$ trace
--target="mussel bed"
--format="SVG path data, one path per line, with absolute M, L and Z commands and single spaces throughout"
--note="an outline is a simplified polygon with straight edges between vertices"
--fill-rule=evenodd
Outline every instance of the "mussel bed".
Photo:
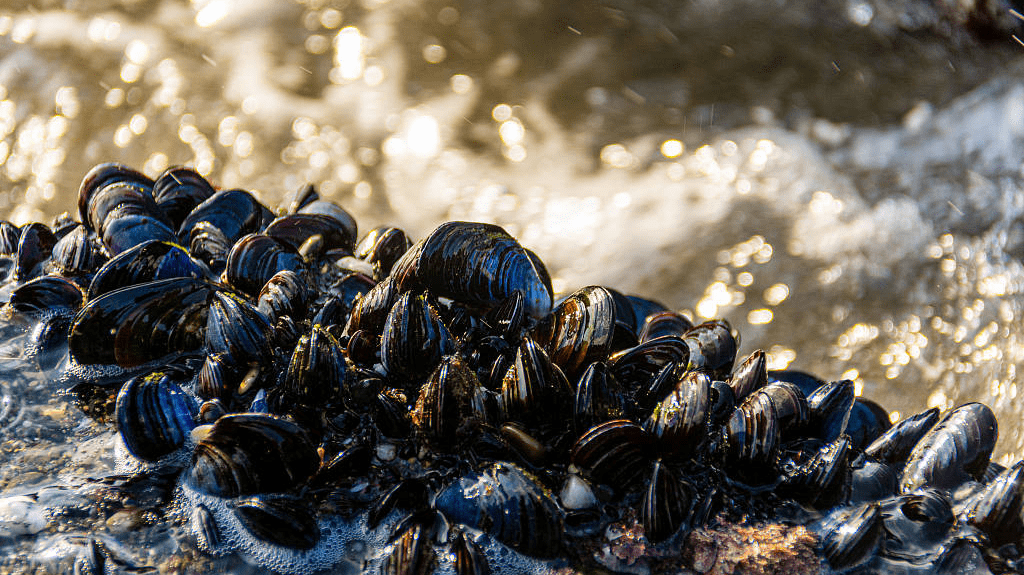
M 111 431 L 116 473 L 40 490 L 8 490 L 0 500 L 4 537 L 29 540 L 41 532 L 81 531 L 62 556 L 38 568 L 81 573 L 246 570 L 401 574 L 535 572 L 859 573 L 1008 572 L 1022 569 L 1024 462 L 1006 468 L 990 460 L 998 435 L 995 417 L 987 406 L 973 402 L 940 414 L 935 408 L 891 424 L 886 408 L 855 394 L 852 381 L 828 381 L 799 371 L 770 371 L 763 350 L 740 355 L 739 335 L 724 318 L 699 324 L 653 300 L 594 285 L 555 295 L 544 262 L 498 225 L 449 221 L 415 244 L 399 228 L 378 227 L 360 236 L 354 218 L 307 185 L 274 212 L 246 190 L 218 190 L 190 168 L 171 168 L 154 180 L 127 166 L 102 163 L 87 174 L 79 187 L 79 218 L 64 213 L 50 225 L 0 223 L 0 263 L 6 276 L 4 333 L 11 357 L 43 374 L 46 392 L 71 397 L 90 419 Z M 109 527 L 125 519 L 163 532 L 165 543 L 157 552 Z

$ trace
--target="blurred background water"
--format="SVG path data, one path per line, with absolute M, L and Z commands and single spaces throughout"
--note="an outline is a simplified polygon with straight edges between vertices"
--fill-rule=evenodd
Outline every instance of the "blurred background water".
M 501 223 L 547 261 L 560 291 L 597 283 L 659 300 L 698 319 L 724 316 L 742 333 L 742 353 L 765 348 L 774 368 L 795 367 L 829 379 L 852 378 L 860 394 L 880 401 L 896 419 L 935 406 L 983 400 L 996 410 L 1000 423 L 999 460 L 1017 460 L 1024 449 L 1024 385 L 1017 377 L 1024 364 L 1024 21 L 1013 4 L 994 0 L 596 0 L 559 2 L 538 0 L 7 0 L 0 8 L 0 215 L 20 224 L 75 210 L 78 181 L 95 163 L 118 160 L 154 176 L 171 165 L 191 165 L 219 186 L 250 189 L 271 206 L 309 181 L 356 216 L 362 229 L 389 222 L 420 238 L 446 218 Z

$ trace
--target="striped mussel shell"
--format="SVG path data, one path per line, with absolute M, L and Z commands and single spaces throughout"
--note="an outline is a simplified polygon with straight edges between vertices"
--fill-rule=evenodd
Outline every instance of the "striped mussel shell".
M 364 260 L 372 266 L 374 278 L 379 281 L 389 275 L 395 263 L 412 247 L 412 243 L 403 230 L 393 227 L 382 226 L 371 229 L 356 246 L 354 252 L 355 256 Z
M 668 458 L 684 460 L 695 456 L 709 435 L 710 413 L 710 378 L 703 372 L 690 371 L 684 374 L 677 382 L 675 388 L 656 405 L 652 413 L 644 422 L 644 427 L 658 442 L 660 451 Z
M 262 288 L 257 299 L 257 309 L 272 322 L 283 316 L 289 316 L 295 321 L 302 321 L 306 316 L 312 299 L 312 295 L 308 285 L 299 274 L 292 270 L 281 270 L 273 275 Z
M 617 489 L 626 489 L 636 484 L 651 459 L 654 441 L 650 434 L 640 426 L 626 418 L 604 422 L 589 429 L 577 440 L 572 448 L 570 461 L 581 473 L 595 482 L 611 486 Z
M 288 491 L 307 479 L 317 471 L 320 461 L 315 447 L 302 427 L 295 423 L 272 415 L 256 413 L 228 414 L 217 420 L 203 439 L 195 447 L 187 479 L 194 488 L 214 496 L 227 498 Z
M 319 325 L 313 325 L 308 334 L 301 336 L 295 346 L 281 385 L 292 399 L 306 405 L 321 405 L 325 402 L 338 396 L 342 389 L 347 370 L 342 347 L 337 339 Z
M 544 558 L 557 556 L 561 549 L 564 530 L 562 513 L 549 490 L 539 483 L 538 479 L 513 464 L 499 462 L 490 465 L 477 473 L 471 473 L 456 480 L 437 494 L 433 505 L 450 521 L 485 531 L 499 541 L 526 555 Z
M 477 399 L 479 395 L 485 393 L 475 375 L 457 355 L 449 355 L 444 358 L 421 388 L 411 415 L 413 426 L 425 437 L 436 445 L 459 445 L 456 439 L 460 431 L 469 435 L 474 424 L 479 425 L 487 422 L 487 412 Z
M 190 168 L 179 166 L 167 168 L 154 182 L 152 188 L 153 199 L 170 221 L 174 230 L 178 230 L 184 220 L 193 209 L 213 195 L 215 191 L 213 187 L 202 175 Z
M 732 369 L 737 353 L 738 343 L 733 334 L 731 326 L 724 320 L 712 320 L 696 326 L 686 333 L 683 338 L 689 349 L 689 359 L 688 370 L 698 369 L 707 371 L 718 376 L 727 375 Z
M 88 278 L 106 261 L 107 257 L 89 235 L 88 231 L 84 226 L 76 224 L 72 230 L 58 240 L 53 246 L 48 267 L 51 272 L 69 278 Z
M 398 298 L 387 315 L 380 341 L 380 357 L 383 367 L 390 376 L 397 378 L 414 378 L 431 373 L 445 355 L 455 352 L 455 341 L 428 295 L 405 293 Z
M 532 333 L 534 340 L 545 348 L 550 358 L 571 378 L 575 378 L 594 361 L 605 359 L 613 349 L 616 323 L 616 308 L 614 299 L 608 290 L 600 286 L 589 286 L 580 289 L 559 303 Z
M 987 468 L 998 434 L 996 419 L 990 408 L 980 403 L 968 403 L 953 410 L 923 436 L 910 453 L 903 472 L 900 487 L 901 493 L 909 493 L 924 486 L 951 489 L 969 480 L 981 480 Z
M 754 394 L 733 411 L 725 426 L 725 461 L 732 474 L 747 482 L 756 484 L 768 482 L 775 479 L 774 467 L 778 456 L 780 444 L 780 427 L 778 415 L 774 402 L 768 394 Z
M 873 557 L 883 538 L 884 532 L 881 509 L 878 503 L 866 503 L 860 506 L 840 508 L 834 511 L 816 525 L 815 531 L 820 534 L 822 551 L 832 569 L 843 571 L 865 563 Z
M 196 426 L 195 416 L 198 412 L 198 407 L 193 399 L 184 393 L 178 385 L 165 373 L 156 372 L 129 380 L 118 393 L 115 408 L 115 419 L 120 436 L 129 452 L 139 459 L 154 462 L 184 446 L 191 430 Z
M 171 278 L 184 278 L 205 279 L 211 276 L 205 264 L 193 258 L 179 245 L 169 242 L 153 240 L 143 243 L 122 252 L 104 263 L 96 272 L 89 286 L 88 295 L 90 300 L 120 288 Z
M 233 500 L 230 505 L 242 525 L 252 534 L 263 541 L 289 548 L 306 550 L 311 549 L 318 543 L 321 537 L 320 527 L 317 521 L 316 511 L 307 499 L 294 495 L 275 493 L 263 493 Z
M 651 542 L 658 543 L 668 539 L 682 527 L 695 503 L 692 488 L 678 477 L 670 468 L 659 460 L 654 463 L 646 491 L 640 509 L 640 520 L 644 528 L 644 533 Z
M 238 240 L 228 253 L 224 273 L 226 284 L 253 297 L 257 297 L 267 282 L 277 273 L 283 270 L 290 270 L 304 276 L 307 271 L 306 265 L 301 255 L 289 245 L 273 237 L 262 234 L 250 234 Z
M 491 224 L 468 222 L 447 222 L 435 229 L 429 237 L 414 246 L 395 264 L 391 274 L 399 281 L 400 290 L 424 288 L 441 297 L 446 297 L 463 303 L 494 307 L 517 291 L 523 294 L 527 315 L 536 319 L 544 318 L 552 309 L 552 289 L 549 275 L 539 258 L 521 245 L 501 227 Z

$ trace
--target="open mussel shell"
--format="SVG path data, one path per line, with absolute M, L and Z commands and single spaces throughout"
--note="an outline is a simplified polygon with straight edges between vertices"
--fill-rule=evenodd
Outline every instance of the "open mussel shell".
M 460 430 L 471 430 L 475 421 L 477 425 L 486 422 L 486 410 L 478 406 L 476 401 L 478 394 L 484 393 L 475 375 L 456 354 L 445 357 L 422 387 L 411 415 L 413 425 L 423 436 L 437 444 L 444 446 L 448 441 L 452 445 L 459 445 L 458 438 Z
M 285 494 L 269 494 L 265 493 L 232 501 L 231 506 L 243 526 L 260 540 L 274 544 L 297 549 L 311 549 L 319 542 L 321 535 L 315 512 L 309 501 L 301 497 Z
M 306 266 L 302 258 L 295 249 L 275 238 L 261 234 L 250 234 L 237 241 L 228 253 L 224 274 L 227 282 L 230 286 L 254 297 L 258 295 L 266 283 L 277 273 L 283 270 L 289 270 L 301 274 L 306 274 Z
M 118 394 L 115 407 L 115 418 L 120 436 L 129 452 L 139 459 L 154 462 L 182 447 L 191 431 L 196 425 L 194 417 L 198 410 L 194 401 L 163 373 L 158 372 L 131 379 L 123 386 Z
M 113 291 L 89 302 L 78 312 L 72 325 L 68 341 L 71 358 L 79 364 L 114 364 L 124 367 L 134 367 L 162 358 L 170 354 L 198 350 L 204 345 L 208 306 L 216 287 L 206 282 L 190 278 L 175 278 L 131 286 Z
M 31 223 L 22 227 L 15 259 L 14 278 L 19 282 L 28 281 L 42 273 L 42 264 L 50 258 L 57 239 L 46 225 L 38 223 Z
M 97 271 L 89 286 L 89 299 L 93 299 L 114 290 L 133 285 L 171 278 L 186 278 L 204 279 L 210 276 L 209 271 L 203 263 L 190 257 L 183 248 L 173 243 L 153 240 L 138 245 L 119 254 L 108 261 Z
M 678 478 L 674 472 L 660 461 L 656 461 L 640 509 L 640 518 L 645 534 L 650 541 L 658 543 L 667 539 L 677 532 L 686 520 L 690 510 L 694 505 L 692 489 Z
M 682 460 L 694 457 L 709 434 L 710 379 L 705 373 L 692 371 L 686 373 L 678 382 L 674 390 L 655 406 L 653 411 L 644 424 L 644 428 L 657 440 L 660 450 L 665 457 Z
M 234 189 L 218 191 L 193 209 L 184 220 L 178 230 L 178 237 L 182 242 L 191 241 L 193 227 L 204 222 L 217 229 L 227 240 L 234 242 L 244 235 L 262 230 L 273 218 L 272 213 L 249 193 L 243 190 Z
M 613 353 L 608 359 L 612 374 L 627 393 L 636 401 L 641 404 L 641 409 L 648 409 L 661 399 L 671 388 L 666 389 L 659 394 L 651 394 L 652 384 L 666 367 L 672 366 L 673 370 L 687 364 L 689 356 L 689 348 L 683 340 L 674 336 L 665 336 L 639 344 L 634 347 Z M 669 386 L 673 385 L 675 381 L 669 381 Z
M 156 203 L 171 222 L 173 229 L 179 229 L 183 221 L 193 209 L 213 195 L 215 191 L 212 185 L 201 175 L 191 168 L 176 166 L 167 169 L 154 181 L 152 188 L 152 193 Z
M 407 293 L 399 297 L 388 314 L 385 322 L 380 344 L 381 362 L 388 374 L 394 377 L 415 377 L 432 371 L 440 362 L 442 357 L 455 352 L 455 341 L 442 320 L 436 308 L 427 296 Z
M 339 342 L 319 325 L 314 325 L 308 335 L 303 335 L 295 346 L 286 372 L 282 384 L 290 398 L 305 405 L 316 406 L 322 405 L 330 399 L 338 397 L 346 374 L 346 366 L 342 348 Z
M 976 527 L 986 533 L 993 542 L 1000 545 L 1019 541 L 1024 529 L 1021 512 L 1024 501 L 1024 460 L 1003 471 L 978 492 L 957 508 L 957 515 L 960 520 Z
M 650 434 L 641 427 L 630 420 L 611 420 L 592 427 L 577 440 L 571 451 L 570 462 L 586 476 L 596 482 L 621 489 L 634 485 L 647 467 L 652 455 L 654 442 Z
M 613 347 L 616 323 L 616 306 L 611 293 L 601 286 L 589 286 L 580 289 L 558 304 L 547 318 L 534 329 L 532 338 L 544 347 L 551 359 L 571 378 L 576 378 L 592 362 L 606 358 Z
M 924 486 L 951 489 L 969 480 L 981 480 L 986 470 L 998 435 L 996 419 L 990 408 L 980 403 L 968 403 L 955 409 L 925 434 L 912 450 L 906 463 L 900 485 L 901 492 L 908 493 Z
M 688 370 L 698 369 L 707 371 L 718 376 L 727 375 L 732 369 L 736 356 L 738 343 L 733 335 L 731 326 L 724 320 L 712 320 L 693 327 L 683 338 L 689 348 L 689 359 Z
M 205 493 L 226 498 L 265 493 L 287 491 L 312 476 L 319 467 L 319 455 L 303 428 L 287 420 L 270 415 L 254 413 L 228 414 L 217 420 L 209 432 L 196 446 L 188 478 L 192 485 Z
M 63 278 L 54 276 L 43 276 L 22 284 L 11 292 L 9 304 L 12 310 L 16 313 L 26 317 L 35 318 L 56 314 L 67 314 L 74 313 L 83 305 L 85 296 L 80 288 L 72 282 Z
M 397 276 L 402 291 L 419 286 L 427 289 L 439 296 L 470 304 L 494 306 L 518 290 L 523 294 L 527 314 L 536 319 L 547 317 L 552 305 L 552 290 L 549 276 L 538 258 L 534 257 L 503 229 L 496 225 L 470 222 L 447 222 L 438 227 L 429 237 L 409 250 L 396 264 L 392 275 Z
M 549 491 L 534 477 L 513 464 L 495 462 L 478 473 L 472 473 L 459 479 L 438 493 L 435 499 L 435 506 L 450 522 L 463 524 L 486 532 L 499 541 L 526 555 L 545 558 L 557 556 L 562 547 L 563 521 L 561 511 Z
M 907 418 L 899 422 L 869 444 L 864 450 L 865 455 L 886 463 L 902 465 L 920 440 L 939 420 L 939 410 L 935 408 L 930 408 L 925 411 Z
M 574 400 L 573 391 L 564 374 L 550 359 L 541 347 L 528 337 L 524 337 L 517 348 L 515 357 L 504 376 L 501 390 L 503 414 L 506 420 L 518 421 L 527 425 L 537 424 L 551 420 L 550 415 L 560 413 L 569 414 Z M 565 420 L 566 428 L 572 422 Z
M 816 530 L 820 533 L 822 550 L 829 564 L 833 569 L 844 571 L 866 562 L 872 558 L 882 539 L 884 532 L 881 509 L 877 503 L 869 503 L 854 507 L 840 508 L 832 513 L 818 524 Z

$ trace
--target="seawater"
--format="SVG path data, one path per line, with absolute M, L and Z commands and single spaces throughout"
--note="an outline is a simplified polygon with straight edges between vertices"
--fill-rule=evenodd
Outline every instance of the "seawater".
M 594 283 L 653 298 L 698 319 L 725 317 L 742 333 L 741 354 L 762 347 L 774 368 L 803 369 L 826 379 L 853 379 L 858 393 L 880 402 L 896 420 L 925 409 L 981 400 L 995 409 L 1001 426 L 996 460 L 1010 464 L 1024 453 L 1020 370 L 1024 365 L 1024 192 L 1024 81 L 1020 22 L 1007 6 L 905 2 L 752 3 L 736 0 L 666 4 L 633 0 L 582 4 L 413 0 L 83 0 L 71 3 L 17 1 L 0 8 L 0 214 L 19 224 L 77 211 L 77 184 L 92 164 L 118 160 L 154 176 L 170 165 L 191 165 L 220 187 L 244 187 L 274 206 L 308 181 L 354 214 L 363 230 L 387 222 L 420 238 L 445 219 L 467 219 L 500 223 L 543 258 L 562 293 Z M 103 487 L 87 481 L 115 471 L 113 434 L 58 395 L 53 382 L 22 364 L 20 339 L 0 346 L 0 490 L 0 534 L 10 571 L 37 563 L 58 571 L 97 534 L 114 550 L 152 563 L 170 556 L 178 536 L 150 517 L 99 518 L 95 503 Z M 65 533 L 49 533 L 57 523 L 78 526 Z

